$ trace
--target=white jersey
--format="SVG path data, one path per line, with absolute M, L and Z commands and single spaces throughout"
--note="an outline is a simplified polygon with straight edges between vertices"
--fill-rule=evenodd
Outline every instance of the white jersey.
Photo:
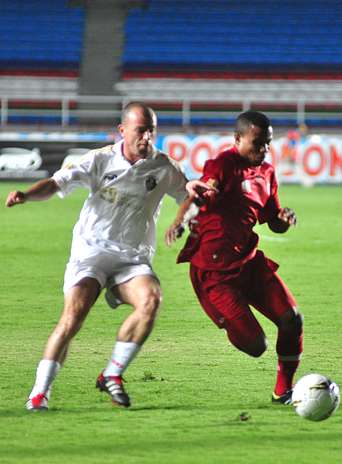
M 132 165 L 123 157 L 123 140 L 118 143 L 88 152 L 77 165 L 70 165 L 56 172 L 53 177 L 60 189 L 58 193 L 60 197 L 64 197 L 76 187 L 82 186 L 88 188 L 90 193 L 82 208 L 79 219 L 74 228 L 73 237 L 72 255 L 77 254 L 78 241 L 85 242 L 91 246 L 117 254 L 119 252 L 127 262 L 150 264 L 155 251 L 155 226 L 162 199 L 166 193 L 171 196 L 180 204 L 186 197 L 186 192 L 185 188 L 186 180 L 178 165 L 165 154 L 154 148 L 151 154 Z

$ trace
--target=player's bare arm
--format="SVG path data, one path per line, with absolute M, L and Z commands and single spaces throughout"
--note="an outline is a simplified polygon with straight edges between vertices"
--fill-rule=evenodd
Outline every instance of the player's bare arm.
M 182 236 L 185 229 L 186 217 L 187 213 L 188 213 L 192 206 L 194 206 L 193 201 L 194 197 L 188 197 L 180 206 L 177 212 L 176 218 L 169 228 L 165 231 L 165 242 L 168 247 L 175 241 Z M 193 215 L 197 214 L 198 210 L 197 208 Z
M 291 226 L 295 226 L 297 223 L 297 218 L 295 212 L 291 208 L 285 207 L 281 208 L 276 218 L 268 223 L 269 228 L 274 232 L 277 233 L 282 233 L 286 232 L 289 228 Z
M 198 213 L 198 207 L 202 206 L 208 199 L 214 196 L 218 192 L 217 185 L 217 181 L 213 179 L 210 179 L 206 182 L 198 180 L 189 181 L 186 186 L 186 188 L 190 196 L 180 205 L 175 219 L 171 226 L 167 230 L 165 234 L 165 243 L 169 246 L 175 241 L 182 236 L 186 227 L 189 223 Z
M 14 206 L 18 204 L 22 204 L 28 201 L 39 201 L 48 199 L 55 193 L 60 189 L 57 184 L 53 178 L 49 178 L 37 182 L 30 188 L 26 192 L 20 191 L 14 191 L 9 193 L 5 204 L 8 208 Z

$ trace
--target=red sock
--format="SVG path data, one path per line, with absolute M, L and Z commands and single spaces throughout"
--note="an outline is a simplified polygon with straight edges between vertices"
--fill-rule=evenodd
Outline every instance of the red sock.
M 297 369 L 299 364 L 299 360 L 284 360 L 278 359 L 277 377 L 276 382 L 274 393 L 279 396 L 283 394 L 292 388 L 294 375 Z
M 298 316 L 298 324 L 295 329 L 285 331 L 281 330 L 278 331 L 278 335 L 276 349 L 278 356 L 278 360 L 277 377 L 274 392 L 276 395 L 280 396 L 293 387 L 293 381 L 295 373 L 299 365 L 299 361 L 303 350 L 303 334 L 301 318 L 302 317 Z

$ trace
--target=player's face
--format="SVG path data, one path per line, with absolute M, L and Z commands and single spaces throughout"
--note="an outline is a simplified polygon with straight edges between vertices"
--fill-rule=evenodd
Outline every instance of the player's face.
M 271 126 L 268 127 L 267 130 L 261 128 L 254 125 L 251 125 L 247 131 L 243 134 L 235 134 L 235 142 L 239 152 L 239 154 L 247 160 L 251 166 L 257 166 L 262 164 L 269 149 L 273 134 L 273 130 Z
M 126 116 L 125 121 L 119 126 L 119 130 L 124 140 L 124 153 L 127 158 L 132 161 L 135 161 L 139 159 L 144 158 L 151 152 L 156 135 L 157 122 L 155 113 L 147 114 L 140 108 L 133 108 Z

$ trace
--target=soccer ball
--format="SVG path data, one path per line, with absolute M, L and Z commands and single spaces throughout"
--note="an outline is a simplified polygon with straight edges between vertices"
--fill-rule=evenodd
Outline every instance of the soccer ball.
M 298 415 L 306 419 L 314 421 L 320 421 L 329 418 L 338 408 L 340 401 L 340 394 L 338 385 L 330 380 L 330 379 L 320 374 L 312 373 L 300 378 L 294 387 L 292 397 L 292 403 Z

